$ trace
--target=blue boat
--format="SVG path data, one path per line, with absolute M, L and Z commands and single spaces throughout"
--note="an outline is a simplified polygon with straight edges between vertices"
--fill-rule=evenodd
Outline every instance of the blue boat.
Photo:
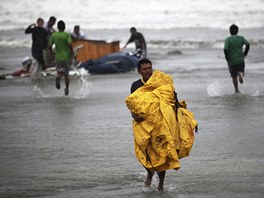
M 93 60 L 89 60 L 80 64 L 77 68 L 84 68 L 89 71 L 90 74 L 102 74 L 121 73 L 128 72 L 137 68 L 137 64 L 140 59 L 140 53 L 138 52 L 131 52 L 127 53 L 123 52 L 115 52 L 117 53 L 112 53 L 104 56 L 100 58 Z

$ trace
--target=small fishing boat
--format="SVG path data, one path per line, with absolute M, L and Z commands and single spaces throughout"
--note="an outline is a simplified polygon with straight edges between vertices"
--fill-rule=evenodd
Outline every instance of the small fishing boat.
M 89 71 L 90 74 L 102 74 L 121 73 L 128 72 L 135 69 L 137 66 L 138 61 L 140 56 L 136 53 L 131 52 L 127 53 L 123 52 L 115 52 L 117 53 L 112 53 L 104 56 L 100 58 L 93 60 L 92 59 L 87 61 L 80 64 L 79 64 L 78 68 L 84 68 Z

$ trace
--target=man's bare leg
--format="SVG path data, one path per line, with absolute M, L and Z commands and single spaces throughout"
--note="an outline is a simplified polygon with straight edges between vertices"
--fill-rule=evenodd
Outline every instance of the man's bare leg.
M 60 81 L 62 77 L 62 75 L 59 71 L 57 74 L 57 76 L 55 82 L 56 88 L 59 89 L 60 89 Z
M 237 77 L 234 77 L 233 79 L 232 77 L 235 90 L 235 93 L 239 93 L 238 84 L 238 82 Z
M 238 75 L 239 81 L 242 85 L 243 83 L 243 81 L 244 73 L 240 72 L 238 72 Z
M 65 78 L 65 95 L 68 95 L 69 93 L 69 88 L 70 80 L 68 75 L 66 75 Z
M 151 186 L 152 178 L 154 174 L 154 171 L 149 169 L 145 168 L 147 171 L 147 176 L 144 183 L 145 187 L 150 187 Z
M 157 187 L 158 192 L 163 192 L 163 185 L 166 172 L 167 171 L 161 171 L 163 172 L 158 172 L 159 179 L 159 183 L 158 188 Z

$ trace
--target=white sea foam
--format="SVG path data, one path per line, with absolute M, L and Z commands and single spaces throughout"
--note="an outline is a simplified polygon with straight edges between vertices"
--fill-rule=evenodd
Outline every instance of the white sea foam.
M 88 0 L 84 1 L 78 0 L 74 1 L 68 0 L 59 0 L 55 1 L 51 0 L 40 1 L 34 0 L 23 0 L 19 1 L 13 0 L 2 0 L 0 10 L 0 29 L 24 28 L 26 24 L 34 22 L 39 16 L 47 20 L 52 14 L 59 19 L 63 19 L 70 26 L 77 24 L 81 24 L 83 28 L 92 29 L 98 29 L 105 28 L 109 29 L 116 28 L 127 28 L 131 26 L 136 26 L 140 28 L 161 29 L 195 27 L 226 28 L 232 23 L 236 23 L 243 28 L 258 28 L 264 26 L 263 20 L 264 16 L 264 1 L 258 0 L 253 0 L 249 2 L 248 0 L 219 0 L 195 0 L 197 1 L 189 0 L 182 1 L 180 0 L 134 0 L 133 2 L 120 0 L 96 0 L 98 1 Z
M 28 39 L 24 39 L 26 40 L 0 40 L 0 46 L 3 47 L 31 47 L 31 41 L 30 43 Z

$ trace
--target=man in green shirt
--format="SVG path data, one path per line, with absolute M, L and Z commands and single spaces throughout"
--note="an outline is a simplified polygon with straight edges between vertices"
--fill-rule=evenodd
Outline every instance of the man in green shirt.
M 247 55 L 250 48 L 250 45 L 248 41 L 242 36 L 237 35 L 239 28 L 234 24 L 229 27 L 231 36 L 227 37 L 225 41 L 224 48 L 224 52 L 226 60 L 228 64 L 229 69 L 233 82 L 235 90 L 235 93 L 239 93 L 238 84 L 238 77 L 241 84 L 243 83 L 243 78 L 245 74 L 244 69 L 245 71 L 245 64 L 244 59 Z M 245 46 L 245 50 L 243 52 L 243 50 L 244 45 Z
M 71 35 L 69 33 L 65 32 L 64 33 L 65 28 L 65 24 L 63 21 L 59 21 L 57 25 L 59 32 L 56 32 L 51 35 L 51 38 L 49 42 L 49 47 L 52 53 L 52 45 L 55 44 L 56 54 L 55 53 L 56 67 L 57 72 L 56 83 L 56 88 L 60 90 L 60 79 L 61 79 L 63 75 L 65 79 L 65 95 L 69 95 L 69 87 L 70 81 L 69 76 L 69 72 L 72 59 L 73 50 L 71 45 L 72 41 Z

